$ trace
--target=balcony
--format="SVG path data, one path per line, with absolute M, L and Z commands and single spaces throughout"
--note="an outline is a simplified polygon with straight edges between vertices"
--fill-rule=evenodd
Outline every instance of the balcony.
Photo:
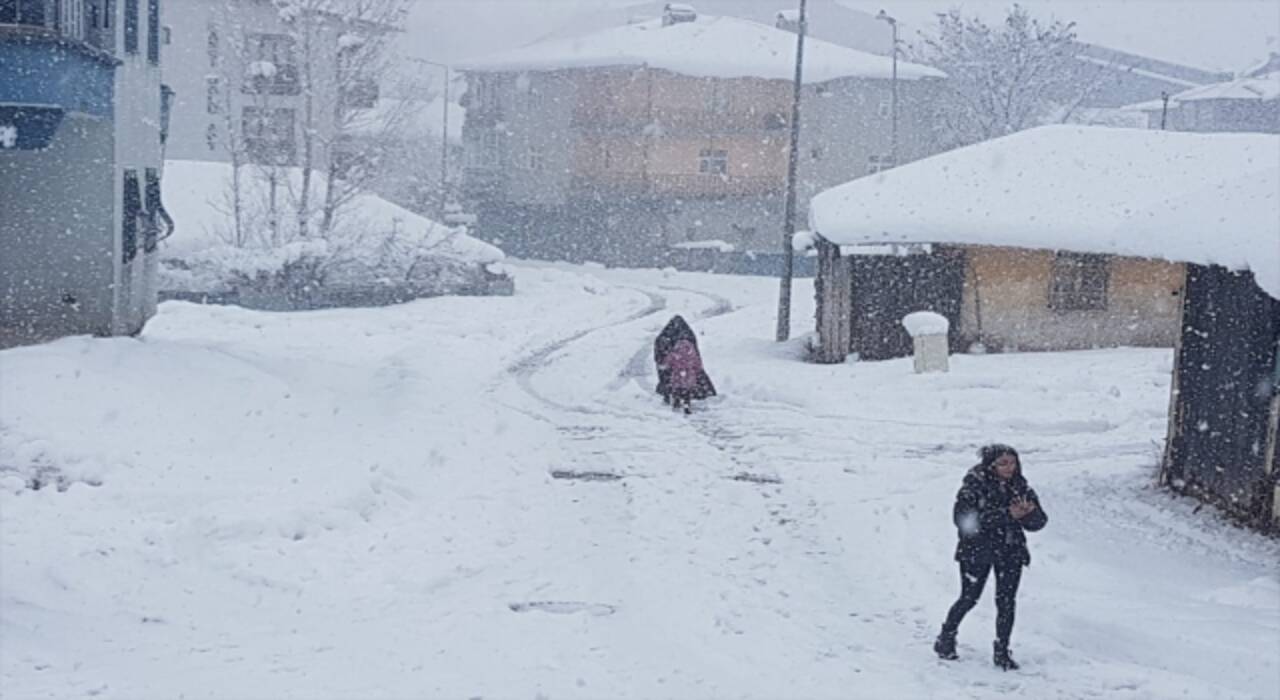
M 579 196 L 603 197 L 626 196 L 643 196 L 659 198 L 678 197 L 690 198 L 763 195 L 780 193 L 785 185 L 782 178 L 771 176 L 747 176 L 719 174 L 657 174 L 608 172 L 594 175 L 579 174 L 573 177 L 571 183 L 572 190 Z
M 99 27 L 104 0 L 0 0 L 0 41 L 10 42 L 21 41 L 58 45 L 84 54 L 89 57 L 111 65 L 118 63 L 111 54 L 113 38 L 111 31 Z
M 266 61 L 255 61 L 250 63 L 246 69 L 241 92 L 248 94 L 259 94 L 293 96 L 299 95 L 301 91 L 300 79 L 297 66 L 292 64 L 283 64 L 279 65 Z
M 113 116 L 114 68 L 118 63 L 113 57 L 84 41 L 82 35 L 62 32 L 58 22 L 51 20 L 59 15 L 37 14 L 32 8 L 37 6 L 33 1 L 0 3 L 0 26 L 0 69 L 4 76 L 0 81 L 0 150 L 36 150 L 48 147 L 67 113 L 76 113 L 109 120 Z M 52 11 L 56 5 L 42 5 Z
M 667 109 L 655 109 L 651 115 L 645 111 L 628 111 L 611 108 L 603 108 L 580 105 L 574 109 L 571 119 L 571 126 L 577 130 L 595 133 L 630 133 L 639 134 L 649 131 L 650 135 L 692 133 L 746 133 L 784 131 L 788 125 L 788 117 L 782 111 L 718 112 L 688 109 L 679 110 Z

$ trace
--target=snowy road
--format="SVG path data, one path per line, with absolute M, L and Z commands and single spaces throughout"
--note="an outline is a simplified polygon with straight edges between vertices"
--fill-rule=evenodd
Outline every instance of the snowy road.
M 0 686 L 8 697 L 368 698 L 379 697 L 993 697 L 1009 692 L 1047 698 L 1274 698 L 1280 695 L 1280 548 L 1149 487 L 1167 408 L 1169 352 L 1147 350 L 957 357 L 949 375 L 913 376 L 908 361 L 821 366 L 796 362 L 801 345 L 769 342 L 776 285 L 771 280 L 562 267 L 522 267 L 519 294 L 511 299 L 436 299 L 389 309 L 278 315 L 168 303 L 140 341 L 75 339 L 0 354 L 0 535 Z M 956 590 L 950 502 L 976 447 L 989 439 L 1016 443 L 1050 517 L 1049 528 L 1033 537 L 1013 646 L 1024 671 L 1001 674 L 988 659 L 994 614 L 989 592 L 961 629 L 961 662 L 934 660 L 928 644 Z M 699 329 L 710 373 L 723 394 L 688 418 L 670 411 L 652 394 L 651 338 L 674 312 Z M 33 491 L 25 485 L 35 473 L 70 486 Z M 796 309 L 796 330 L 803 331 L 812 309 Z

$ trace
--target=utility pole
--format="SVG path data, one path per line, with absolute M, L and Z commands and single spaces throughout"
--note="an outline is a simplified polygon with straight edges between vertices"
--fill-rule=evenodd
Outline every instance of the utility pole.
M 438 213 L 440 223 L 443 223 L 447 201 L 447 189 L 448 151 L 449 147 L 448 140 L 448 126 L 450 67 L 446 64 L 419 58 L 410 58 L 410 60 L 423 64 L 430 65 L 443 69 L 444 75 L 444 82 L 442 100 L 442 117 L 441 154 Z
M 1165 130 L 1168 110 L 1168 106 L 1170 97 L 1168 91 L 1162 91 L 1161 93 L 1162 105 L 1160 127 L 1161 130 Z
M 806 0 L 800 0 L 797 34 L 797 43 L 790 128 L 790 143 L 784 215 L 783 248 L 783 268 L 780 283 L 779 305 L 777 318 L 776 339 L 780 342 L 788 340 L 790 333 L 790 322 L 791 292 L 794 263 L 793 239 L 795 232 L 797 164 L 799 155 L 800 107 L 802 88 L 802 72 L 805 34 L 807 30 L 806 13 Z
M 897 155 L 898 145 L 898 79 L 897 75 L 898 53 L 898 26 L 896 18 L 889 15 L 882 9 L 875 18 L 886 22 L 891 26 L 892 34 L 892 65 L 891 88 L 891 128 L 890 161 L 893 168 L 898 165 Z
M 450 70 L 448 65 L 443 65 L 444 75 L 442 118 L 442 129 L 440 183 L 440 202 L 439 219 L 440 223 L 444 223 L 448 198 L 447 179 L 448 157 L 449 152 L 448 131 L 449 98 L 450 80 Z

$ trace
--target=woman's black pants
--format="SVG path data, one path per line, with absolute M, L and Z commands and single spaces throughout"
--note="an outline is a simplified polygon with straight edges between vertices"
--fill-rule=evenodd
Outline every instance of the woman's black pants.
M 944 635 L 954 636 L 963 618 L 977 604 L 989 574 L 993 568 L 996 576 L 997 640 L 1004 646 L 1008 645 L 1015 618 L 1016 597 L 1022 571 L 1022 561 L 998 558 L 993 561 L 984 559 L 978 560 L 966 559 L 960 561 L 961 585 L 961 595 L 950 609 L 942 630 Z

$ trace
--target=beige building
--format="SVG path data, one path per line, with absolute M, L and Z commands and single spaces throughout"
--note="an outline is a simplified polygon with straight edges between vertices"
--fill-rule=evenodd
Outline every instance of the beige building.
M 738 250 L 774 252 L 780 249 L 788 160 L 796 35 L 774 27 L 728 16 L 655 19 L 567 39 L 542 43 L 462 65 L 469 85 L 464 101 L 465 193 L 479 215 L 479 234 L 520 256 L 642 264 L 663 263 L 672 245 L 714 240 Z M 898 62 L 895 101 L 892 60 L 811 39 L 806 44 L 797 183 L 801 222 L 806 200 L 820 189 L 935 152 L 929 118 L 930 101 L 943 74 L 925 66 Z M 899 126 L 896 151 L 893 138 L 894 108 Z
M 904 165 L 878 178 L 854 181 L 821 193 L 811 203 L 811 225 L 818 250 L 818 361 L 840 362 L 853 352 L 867 360 L 908 355 L 911 343 L 899 321 L 908 313 L 929 309 L 949 318 L 951 348 L 958 352 L 979 344 L 990 350 L 1066 350 L 1124 346 L 1172 347 L 1177 340 L 1187 274 L 1183 261 L 1212 261 L 1255 270 L 1280 269 L 1280 248 L 1259 243 L 1279 222 L 1274 186 L 1278 147 L 1275 137 L 1258 134 L 1199 134 L 1059 125 L 1040 127 Z

